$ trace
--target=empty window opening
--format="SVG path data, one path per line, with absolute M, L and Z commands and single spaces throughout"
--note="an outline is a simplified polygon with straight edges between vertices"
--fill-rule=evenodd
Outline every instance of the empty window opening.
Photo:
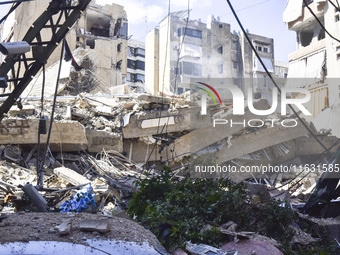
M 321 29 L 319 33 L 318 38 L 319 41 L 325 38 L 325 30 L 323 29 Z
M 309 45 L 310 45 L 311 42 L 313 37 L 313 32 L 301 32 L 300 34 L 300 38 L 301 46 L 305 47 Z
M 237 69 L 238 67 L 238 63 L 234 61 L 233 62 L 233 69 Z
M 223 63 L 219 65 L 218 66 L 218 73 L 221 74 L 223 73 Z
M 217 52 L 220 54 L 223 54 L 223 46 L 221 46 L 217 48 Z

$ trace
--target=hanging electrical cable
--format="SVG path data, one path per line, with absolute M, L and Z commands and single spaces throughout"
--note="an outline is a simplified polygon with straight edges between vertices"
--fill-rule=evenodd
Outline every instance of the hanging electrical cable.
M 37 168 L 38 174 L 38 185 L 37 183 L 38 188 L 42 188 L 43 186 L 44 169 L 43 168 L 46 155 L 49 147 L 49 143 L 53 124 L 57 98 L 58 89 L 59 85 L 59 80 L 61 72 L 62 63 L 64 55 L 65 41 L 65 37 L 62 42 L 62 46 L 61 50 L 59 66 L 57 77 L 56 85 L 54 95 L 52 109 L 49 129 L 46 142 L 45 148 L 43 153 L 41 162 L 38 169 Z
M 245 37 L 260 63 L 263 68 L 275 87 L 277 88 L 280 93 L 281 93 L 281 89 L 276 82 L 268 70 L 254 46 L 251 39 L 249 37 L 241 22 L 232 5 L 230 1 L 231 0 L 226 0 L 233 14 L 243 33 Z M 310 134 L 319 144 L 321 146 L 331 155 L 331 154 L 327 147 L 320 141 L 309 127 L 306 122 L 302 119 L 293 107 L 289 104 L 289 107 L 302 124 L 308 131 Z M 302 1 L 306 2 L 306 0 Z
M 44 114 L 44 98 L 45 80 L 45 63 L 43 66 L 43 77 L 41 95 L 41 105 L 39 122 L 38 133 L 38 138 L 37 157 L 36 167 L 37 171 L 37 176 L 39 176 L 40 158 L 40 153 L 41 141 L 41 137 L 40 137 L 42 133 L 46 133 L 42 126 L 44 122 L 43 122 L 44 120 L 42 119 Z
M 337 2 L 338 6 L 334 5 L 336 4 L 330 0 L 327 1 L 330 3 L 335 7 L 336 11 L 339 11 L 339 5 Z

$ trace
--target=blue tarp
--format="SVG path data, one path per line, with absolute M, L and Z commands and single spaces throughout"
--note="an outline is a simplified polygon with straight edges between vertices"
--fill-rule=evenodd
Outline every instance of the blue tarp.
M 73 198 L 61 204 L 59 208 L 61 213 L 62 212 L 80 212 L 84 209 L 88 208 L 90 206 L 88 205 L 93 205 L 95 209 L 96 207 L 96 203 L 95 205 L 94 199 L 91 192 L 92 188 L 90 184 L 88 184 L 85 186 L 74 195 Z

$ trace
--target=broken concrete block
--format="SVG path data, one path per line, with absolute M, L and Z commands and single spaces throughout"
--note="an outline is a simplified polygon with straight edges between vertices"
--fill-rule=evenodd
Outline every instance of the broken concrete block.
M 102 130 L 98 130 L 90 129 L 86 128 L 86 135 L 88 142 L 88 148 L 89 152 L 92 152 L 97 153 L 102 151 L 103 149 L 108 150 L 114 150 L 120 152 L 124 151 L 123 150 L 123 144 L 122 135 L 113 133 Z
M 84 184 L 86 184 L 90 182 L 87 178 L 68 168 L 63 167 L 59 167 L 54 169 L 54 173 L 60 178 L 72 184 L 73 185 L 78 186 Z
M 37 132 L 39 124 L 39 119 L 37 118 L 35 119 L 23 119 L 19 121 L 16 119 L 7 119 L 2 122 L 2 128 L 0 128 L 0 139 L 2 144 L 36 144 L 37 140 Z M 87 141 L 85 133 L 85 129 L 83 125 L 76 121 L 57 121 L 57 120 L 53 123 L 52 130 L 50 140 L 50 145 L 57 145 L 59 150 L 62 143 L 64 151 L 69 145 L 74 151 L 74 144 L 81 146 L 87 145 Z M 42 134 L 41 137 L 41 141 L 46 141 L 47 137 L 47 134 Z M 50 126 L 49 119 L 47 125 Z
M 224 252 L 232 250 L 237 250 L 238 254 L 262 254 L 279 255 L 283 255 L 283 253 L 274 246 L 271 244 L 263 241 L 248 239 L 244 239 L 246 240 L 240 240 L 240 241 L 236 243 L 234 242 L 230 242 L 222 246 L 221 249 Z
M 105 233 L 109 231 L 110 231 L 110 227 L 109 223 L 107 219 L 102 219 L 100 220 L 85 220 L 80 223 L 80 230 L 84 231 L 88 231 L 92 232 L 96 231 L 100 233 Z
M 68 220 L 61 223 L 61 224 L 55 227 L 55 228 L 58 232 L 60 236 L 62 236 L 70 234 L 72 229 L 72 224 L 71 220 Z

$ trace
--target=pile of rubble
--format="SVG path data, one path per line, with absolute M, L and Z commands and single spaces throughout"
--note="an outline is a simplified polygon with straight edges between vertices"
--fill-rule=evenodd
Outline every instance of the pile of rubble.
M 270 173 L 262 171 L 229 173 L 219 177 L 227 177 L 237 183 L 245 181 L 254 201 L 263 201 L 274 198 L 294 208 L 300 208 L 305 204 L 316 185 L 322 173 L 310 170 L 311 164 L 318 155 L 322 155 L 323 150 L 301 124 L 290 130 L 276 124 L 272 125 L 270 119 L 278 119 L 276 115 L 268 117 L 262 127 L 245 127 L 239 124 L 228 128 L 220 124 L 212 134 L 204 118 L 199 113 L 200 108 L 188 100 L 188 95 L 178 98 L 140 94 L 116 95 L 92 95 L 80 94 L 76 96 L 62 96 L 58 97 L 49 146 L 43 163 L 44 185 L 38 192 L 32 184 L 37 183 L 37 166 L 41 163 L 43 155 L 41 150 L 45 144 L 47 132 L 40 132 L 40 145 L 38 145 L 38 132 L 42 122 L 48 128 L 50 120 L 46 118 L 52 113 L 52 102 L 49 98 L 42 104 L 37 98 L 28 98 L 24 100 L 22 109 L 13 107 L 0 124 L 0 212 L 7 213 L 17 211 L 83 212 L 96 213 L 106 222 L 104 236 L 114 232 L 110 216 L 130 219 L 125 210 L 133 193 L 139 190 L 134 181 L 147 178 L 145 171 L 157 175 L 165 163 L 181 178 L 189 171 L 195 177 L 207 177 L 205 173 L 195 173 L 190 167 L 190 163 L 187 158 L 205 160 L 214 157 L 214 163 L 226 166 L 232 166 L 238 170 L 242 167 L 257 165 L 282 165 L 290 171 Z M 57 233 L 61 236 L 70 235 L 79 243 L 84 239 L 82 224 L 77 221 L 77 214 L 67 214 L 55 223 L 47 224 L 42 228 L 33 226 L 31 236 L 23 236 L 23 240 L 39 240 L 39 234 L 34 234 L 35 229 L 53 241 Z M 231 119 L 230 105 L 220 109 L 211 106 L 207 117 Z M 318 138 L 329 148 L 339 139 L 319 133 Z M 243 117 L 233 116 L 233 122 L 248 121 L 255 117 L 247 112 Z M 7 230 L 14 222 L 6 213 L 1 227 Z M 265 109 L 269 106 L 265 101 L 259 100 L 253 104 L 258 109 Z M 295 242 L 315 242 L 313 238 L 306 237 Z M 225 250 L 241 250 L 241 247 L 230 245 Z M 251 233 L 239 233 L 234 235 L 254 235 Z M 339 236 L 335 233 L 330 236 L 339 240 Z M 93 229 L 95 237 L 101 231 Z M 333 226 L 339 224 L 333 222 L 328 226 Z M 223 229 L 229 233 L 231 229 Z M 336 150 L 333 145 L 331 152 Z M 95 223 L 101 225 L 102 221 Z

